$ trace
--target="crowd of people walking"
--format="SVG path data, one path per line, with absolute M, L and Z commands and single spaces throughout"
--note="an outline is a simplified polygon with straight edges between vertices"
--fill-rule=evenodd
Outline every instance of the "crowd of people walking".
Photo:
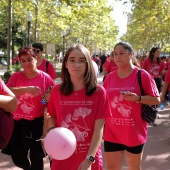
M 104 154 L 106 161 L 106 170 L 121 170 L 123 159 L 125 155 L 126 161 L 129 170 L 141 170 L 141 162 L 145 144 L 147 142 L 148 124 L 141 116 L 141 112 L 142 104 L 159 106 L 160 102 L 164 102 L 168 93 L 170 97 L 170 85 L 170 70 L 169 57 L 167 62 L 161 60 L 159 47 L 153 47 L 148 54 L 139 58 L 135 58 L 132 46 L 126 42 L 119 42 L 114 47 L 112 51 L 109 55 L 91 55 L 87 47 L 78 44 L 68 49 L 63 59 L 61 71 L 61 83 L 57 84 L 54 81 L 57 77 L 53 64 L 42 57 L 43 47 L 41 43 L 35 43 L 30 47 L 21 47 L 18 55 L 22 70 L 13 74 L 5 84 L 0 80 L 1 93 L 0 104 L 2 108 L 12 112 L 14 120 L 14 128 L 12 136 L 6 148 L 3 148 L 1 152 L 10 155 L 15 165 L 25 170 L 43 170 L 43 158 L 45 155 L 43 148 L 43 143 L 40 139 L 44 138 L 52 129 L 59 127 L 65 127 L 72 131 L 76 137 L 77 143 L 75 152 L 68 158 L 64 160 L 55 160 L 53 157 L 50 166 L 52 170 L 103 170 L 103 162 L 101 144 L 102 138 L 104 141 Z M 2 96 L 10 96 L 13 102 L 19 101 L 10 110 L 3 106 Z M 142 87 L 145 94 L 141 94 L 138 78 L 138 71 L 141 71 Z M 103 74 L 103 86 L 96 83 L 98 74 Z M 40 102 L 45 93 L 46 103 Z M 95 71 L 93 61 L 97 66 L 97 75 Z M 46 93 L 50 86 L 53 89 L 48 93 Z M 152 122 L 152 125 L 156 126 L 156 122 Z M 7 103 L 10 105 L 8 98 Z

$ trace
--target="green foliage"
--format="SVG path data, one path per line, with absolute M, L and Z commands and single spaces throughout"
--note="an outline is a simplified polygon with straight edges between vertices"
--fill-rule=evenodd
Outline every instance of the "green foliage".
M 12 70 L 14 72 L 19 72 L 21 69 L 21 65 L 19 64 L 15 64 L 11 66 L 10 70 Z
M 115 25 L 113 18 L 111 14 L 112 10 L 112 6 L 108 6 L 108 0 L 44 0 L 30 0 L 26 1 L 20 0 L 16 0 L 12 2 L 13 20 L 13 37 L 14 45 L 18 47 L 25 44 L 27 29 L 26 13 L 29 11 L 33 14 L 33 20 L 31 23 L 30 35 L 30 39 L 31 43 L 35 42 L 35 34 L 37 34 L 37 42 L 40 42 L 44 44 L 49 43 L 53 43 L 57 44 L 58 51 L 62 51 L 62 30 L 66 30 L 65 43 L 66 48 L 67 48 L 79 41 L 79 43 L 84 44 L 93 51 L 100 48 L 104 51 L 110 49 L 108 48 L 113 48 L 113 44 L 117 41 L 118 29 Z M 7 12 L 6 14 L 7 2 L 4 0 L 0 0 L 0 34 L 4 40 L 7 36 L 7 24 Z
M 170 24 L 170 1 L 168 0 L 161 1 L 159 0 L 130 0 L 130 1 L 132 5 L 132 10 L 131 14 L 129 14 L 130 19 L 128 25 L 128 30 L 126 34 L 122 38 L 122 40 L 130 42 L 136 50 L 143 50 L 148 52 L 153 46 L 158 46 L 164 50 L 165 48 L 169 46 L 170 40 L 170 28 L 169 30 Z

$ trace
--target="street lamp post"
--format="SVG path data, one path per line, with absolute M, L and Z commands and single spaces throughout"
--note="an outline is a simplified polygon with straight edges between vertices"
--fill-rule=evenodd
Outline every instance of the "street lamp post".
M 63 45 L 63 56 L 64 58 L 65 48 L 65 39 L 66 31 L 64 29 L 62 32 Z
M 27 44 L 29 47 L 30 41 L 30 30 L 31 22 L 33 18 L 33 17 L 30 11 L 28 11 L 26 17 L 28 29 L 27 27 Z

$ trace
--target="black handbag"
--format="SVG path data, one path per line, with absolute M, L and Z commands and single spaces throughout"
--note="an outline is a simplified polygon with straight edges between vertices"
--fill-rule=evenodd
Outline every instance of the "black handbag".
M 155 120 L 157 116 L 158 112 L 158 111 L 155 105 L 150 105 L 142 104 L 142 111 L 141 115 L 142 119 L 149 123 L 153 123 Z M 141 71 L 142 70 L 138 70 L 138 82 L 140 87 L 141 95 L 144 95 L 144 92 L 142 86 Z

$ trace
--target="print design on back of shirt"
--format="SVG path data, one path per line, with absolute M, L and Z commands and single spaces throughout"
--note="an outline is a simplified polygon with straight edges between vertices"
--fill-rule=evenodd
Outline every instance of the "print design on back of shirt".
M 129 117 L 129 114 L 131 114 L 132 107 L 130 106 L 129 101 L 125 101 L 127 102 L 127 104 L 123 104 L 120 102 L 124 100 L 123 99 L 122 95 L 118 96 L 120 97 L 116 96 L 114 97 L 112 102 L 111 103 L 112 108 L 115 108 L 113 109 L 117 108 L 118 112 L 124 117 Z
M 82 142 L 84 142 L 86 137 L 88 136 L 88 131 L 90 131 L 90 130 L 87 125 L 84 119 L 85 119 L 85 117 L 89 115 L 91 113 L 91 109 L 80 107 L 76 109 L 75 108 L 73 115 L 71 114 L 67 114 L 67 116 L 66 116 L 64 121 L 62 121 L 62 126 L 68 128 L 75 134 L 77 141 Z

